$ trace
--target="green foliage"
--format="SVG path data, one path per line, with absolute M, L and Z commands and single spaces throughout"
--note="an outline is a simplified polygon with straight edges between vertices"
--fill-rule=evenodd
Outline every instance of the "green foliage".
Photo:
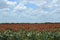
M 56 31 L 57 32 L 47 32 L 43 31 L 45 32 L 32 31 L 25 31 L 21 30 L 17 32 L 11 31 L 12 30 L 7 30 L 3 32 L 0 32 L 0 40 L 60 40 L 60 32 Z

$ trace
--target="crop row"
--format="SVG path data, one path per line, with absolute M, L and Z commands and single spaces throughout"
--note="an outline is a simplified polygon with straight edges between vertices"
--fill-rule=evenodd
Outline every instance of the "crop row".
M 2 32 L 4 31 L 0 31 L 0 40 L 60 40 L 60 32 L 56 31 L 57 32 L 49 32 L 43 31 L 45 32 L 33 31 L 28 31 L 20 30 L 17 32 L 9 30 L 5 30 L 7 31 Z

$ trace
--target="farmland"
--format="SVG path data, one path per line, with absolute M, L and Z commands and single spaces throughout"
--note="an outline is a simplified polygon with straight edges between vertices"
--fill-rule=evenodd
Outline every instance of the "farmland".
M 0 30 L 4 31 L 5 30 L 10 30 L 8 29 L 12 30 L 17 31 L 21 29 L 24 30 L 30 30 L 43 31 L 55 31 L 57 30 L 55 29 L 60 29 L 60 23 L 57 23 L 53 24 L 55 23 L 47 24 L 25 24 L 21 23 L 23 24 L 0 24 Z M 54 28 L 55 30 L 53 30 Z
M 41 24 L 29 24 L 23 23 L 25 24 L 0 24 L 0 40 L 60 40 L 60 23 L 53 23 L 43 24 L 45 23 Z

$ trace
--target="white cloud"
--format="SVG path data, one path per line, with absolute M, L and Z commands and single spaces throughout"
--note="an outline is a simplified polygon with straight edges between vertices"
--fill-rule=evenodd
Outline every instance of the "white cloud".
M 16 5 L 18 3 L 14 2 L 7 1 L 7 4 L 10 5 Z
M 11 10 L 8 8 L 3 8 L 0 10 L 6 11 L 7 10 Z
M 19 5 L 15 6 L 13 11 L 16 12 L 14 11 L 21 10 L 26 10 L 27 8 L 27 7 L 23 5 L 25 4 L 17 4 Z
M 26 6 L 20 4 L 18 5 L 13 9 L 23 10 L 21 9 L 26 9 Z
M 6 1 L 1 0 L 0 3 L 0 9 L 5 8 L 9 7 L 8 6 L 5 2 Z

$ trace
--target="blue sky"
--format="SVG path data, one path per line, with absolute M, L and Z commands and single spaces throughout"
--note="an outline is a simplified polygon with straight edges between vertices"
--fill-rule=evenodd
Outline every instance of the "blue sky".
M 60 22 L 60 0 L 0 0 L 0 23 L 37 23 L 50 22 Z

